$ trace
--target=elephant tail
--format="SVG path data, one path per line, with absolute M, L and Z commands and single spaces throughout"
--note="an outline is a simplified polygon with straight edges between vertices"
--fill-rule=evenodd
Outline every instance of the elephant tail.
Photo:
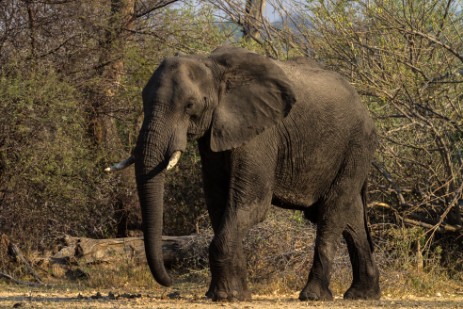
M 362 187 L 361 191 L 363 207 L 364 207 L 364 221 L 365 229 L 370 247 L 371 252 L 374 252 L 374 244 L 371 236 L 370 229 L 368 225 L 367 208 L 367 203 L 368 183 L 368 179 L 366 179 Z

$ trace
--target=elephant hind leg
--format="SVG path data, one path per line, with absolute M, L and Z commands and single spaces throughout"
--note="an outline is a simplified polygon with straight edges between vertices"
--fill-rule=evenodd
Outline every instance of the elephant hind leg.
M 342 233 L 343 227 L 336 215 L 336 208 L 333 203 L 325 203 L 320 206 L 318 215 L 317 232 L 312 268 L 309 274 L 308 282 L 299 295 L 299 299 L 303 301 L 308 300 L 332 300 L 333 298 L 331 290 L 329 288 L 332 265 L 333 260 L 336 253 L 337 246 Z
M 356 212 L 354 216 L 349 217 L 349 221 L 343 233 L 343 236 L 347 244 L 349 254 L 353 272 L 353 280 L 351 286 L 344 295 L 345 299 L 380 299 L 379 275 L 379 271 L 373 259 L 371 241 L 369 238 L 369 232 L 365 223 L 363 206 L 359 205 L 353 209 Z M 359 197 L 355 203 L 362 203 Z
M 354 279 L 351 288 L 346 292 L 345 297 L 355 299 L 362 298 L 373 299 L 379 297 L 379 273 L 373 259 L 364 219 L 364 210 L 361 195 L 361 184 L 351 181 L 352 178 L 340 177 L 340 179 L 321 203 L 318 209 L 317 222 L 317 235 L 313 263 L 309 276 L 308 282 L 300 294 L 300 300 L 332 300 L 332 294 L 329 287 L 332 263 L 342 234 L 349 245 L 349 251 L 354 273 Z M 355 196 L 350 192 L 358 192 Z

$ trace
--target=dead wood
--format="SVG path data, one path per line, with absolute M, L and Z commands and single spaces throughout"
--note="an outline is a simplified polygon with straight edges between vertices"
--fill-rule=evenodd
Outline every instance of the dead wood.
M 65 246 L 60 251 L 51 257 L 51 262 L 58 263 L 83 263 L 87 264 L 110 263 L 123 261 L 132 262 L 137 264 L 146 262 L 143 239 L 143 237 L 134 237 L 107 239 L 96 239 L 81 237 L 75 237 L 67 235 L 63 238 Z M 183 258 L 191 256 L 192 250 L 198 235 L 189 235 L 187 236 L 163 236 L 163 255 L 165 264 L 171 264 Z
M 442 223 L 432 224 L 417 220 L 403 217 L 404 216 L 399 215 L 398 211 L 388 204 L 381 202 L 374 202 L 369 204 L 369 207 L 375 208 L 383 208 L 389 210 L 401 221 L 406 225 L 419 226 L 432 230 L 435 229 L 435 231 L 442 234 L 447 232 L 456 233 L 462 233 L 463 231 L 462 226 L 454 226 L 447 224 Z

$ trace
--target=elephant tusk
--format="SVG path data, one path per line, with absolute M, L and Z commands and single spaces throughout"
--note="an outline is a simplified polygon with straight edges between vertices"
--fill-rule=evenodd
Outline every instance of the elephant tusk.
M 179 160 L 181 155 L 181 151 L 175 151 L 170 158 L 166 169 L 169 170 L 170 170 L 175 167 Z
M 134 162 L 135 164 L 135 158 L 133 155 L 129 157 L 129 158 L 122 161 L 104 169 L 105 172 L 112 172 L 124 169 L 133 164 Z

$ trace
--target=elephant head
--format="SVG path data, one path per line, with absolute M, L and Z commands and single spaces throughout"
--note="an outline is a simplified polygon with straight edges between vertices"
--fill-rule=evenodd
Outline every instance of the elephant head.
M 136 178 L 138 191 L 142 212 L 143 227 L 146 255 L 152 273 L 157 282 L 165 286 L 171 285 L 171 280 L 165 269 L 162 254 L 163 200 L 165 170 L 174 166 L 181 152 L 185 150 L 188 139 L 208 138 L 211 150 L 215 152 L 230 150 L 241 146 L 268 128 L 276 124 L 287 115 L 296 100 L 289 81 L 282 70 L 269 58 L 238 48 L 222 47 L 217 49 L 208 56 L 182 56 L 167 58 L 158 67 L 143 90 L 144 121 L 140 131 L 134 154 L 130 162 L 135 161 Z

